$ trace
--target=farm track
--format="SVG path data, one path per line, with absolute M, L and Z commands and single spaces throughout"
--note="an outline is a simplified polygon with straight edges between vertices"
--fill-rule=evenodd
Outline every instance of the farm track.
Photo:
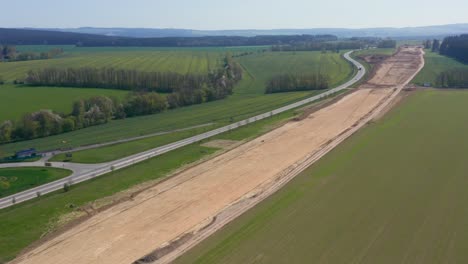
M 168 246 L 178 238 L 193 235 L 191 240 L 159 262 L 165 262 L 175 257 L 202 238 L 213 232 L 276 190 L 297 174 L 361 127 L 378 114 L 392 101 L 423 65 L 422 53 L 415 49 L 402 50 L 388 64 L 400 64 L 407 67 L 390 67 L 377 74 L 377 78 L 384 77 L 387 82 L 394 81 L 394 88 L 364 88 L 348 95 L 339 101 L 314 113 L 310 117 L 298 122 L 291 122 L 246 144 L 186 171 L 136 196 L 134 200 L 122 203 L 93 217 L 87 221 L 47 242 L 17 259 L 14 263 L 129 263 L 156 249 Z M 246 205 L 242 205 L 246 200 L 254 201 Z M 223 216 L 219 223 L 217 216 Z M 237 205 L 235 211 L 231 205 Z M 408 57 L 412 61 L 404 61 Z

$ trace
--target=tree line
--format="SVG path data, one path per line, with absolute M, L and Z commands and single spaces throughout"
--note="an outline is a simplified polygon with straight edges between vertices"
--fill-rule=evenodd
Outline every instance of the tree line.
M 242 79 L 242 67 L 236 62 L 235 62 L 230 54 L 226 54 L 223 67 L 215 70 L 206 75 L 181 74 L 170 72 L 143 72 L 135 70 L 107 68 L 68 68 L 64 69 L 56 68 L 46 68 L 29 71 L 25 80 L 25 84 L 33 86 L 51 86 L 68 87 L 101 88 L 128 90 L 138 92 L 150 92 L 169 93 L 167 100 L 169 108 L 173 108 L 215 100 L 222 99 L 231 94 L 234 86 L 238 81 Z
M 447 38 L 445 38 L 440 46 L 440 54 L 443 55 L 451 57 L 461 61 L 465 63 L 468 63 L 468 34 L 463 34 L 465 35 L 445 37 Z
M 299 91 L 320 90 L 329 88 L 328 76 L 318 73 L 316 74 L 304 74 L 300 75 L 292 74 L 282 74 L 274 76 L 268 80 L 265 91 L 267 93 L 273 93 L 286 92 Z
M 380 41 L 379 41 L 377 45 L 377 48 L 396 48 L 396 46 L 397 44 L 395 40 L 389 39 L 385 39 Z
M 363 38 L 353 37 L 355 38 L 344 39 L 340 40 L 328 41 L 320 39 L 301 41 L 296 42 L 287 44 L 276 44 L 270 47 L 271 51 L 334 51 L 338 52 L 345 49 L 357 49 L 366 48 L 370 46 L 376 46 L 380 48 L 396 48 L 396 41 L 389 39 L 384 39 L 369 37 L 361 37 Z
M 49 59 L 56 57 L 62 54 L 63 53 L 63 49 L 59 48 L 54 48 L 46 52 L 35 52 L 27 51 L 21 52 L 17 51 L 16 47 L 11 45 L 3 45 L 5 46 L 0 46 L 0 60 L 7 61 L 26 61 L 30 60 Z
M 456 70 L 451 70 L 442 72 L 438 75 L 436 79 L 436 83 L 437 87 L 446 88 L 468 88 L 468 70 L 464 69 L 454 69 Z
M 26 114 L 18 121 L 7 120 L 0 124 L 0 143 L 5 143 L 15 141 L 27 140 L 42 137 L 46 137 L 106 123 L 113 119 L 121 119 L 129 117 L 159 113 L 164 111 L 169 107 L 165 97 L 155 92 L 145 92 L 143 93 L 132 93 L 122 101 L 104 96 L 98 96 L 87 99 L 81 99 L 73 102 L 71 113 L 67 114 L 56 113 L 51 110 L 42 110 L 35 112 Z
M 330 42 L 310 41 L 307 42 L 303 42 L 285 45 L 275 45 L 271 46 L 271 51 L 275 52 L 284 51 L 338 51 L 344 49 L 361 49 L 364 45 L 361 41 L 346 41 Z
M 0 124 L 0 143 L 15 141 L 26 140 L 58 134 L 106 123 L 113 119 L 121 119 L 129 117 L 159 113 L 174 108 L 222 99 L 231 94 L 235 84 L 242 79 L 242 67 L 228 54 L 224 59 L 224 67 L 212 72 L 199 83 L 190 78 L 179 87 L 174 87 L 171 93 L 165 96 L 149 89 L 136 89 L 123 100 L 103 96 L 99 96 L 73 102 L 71 114 L 64 114 L 56 113 L 50 110 L 42 110 L 24 115 L 21 120 L 16 122 L 8 120 Z
M 143 90 L 164 93 L 170 93 L 175 92 L 185 86 L 189 86 L 193 89 L 199 89 L 207 80 L 207 76 L 188 74 L 182 74 L 171 72 L 146 72 L 130 69 L 103 68 L 84 67 L 80 68 L 45 68 L 32 70 L 28 71 L 27 75 L 24 83 L 33 86 L 53 86 L 68 87 L 91 88 L 100 88 L 139 91 Z
M 426 40 L 422 43 L 425 49 L 431 49 L 432 52 L 439 52 L 440 48 L 440 40 L 436 39 L 432 40 Z

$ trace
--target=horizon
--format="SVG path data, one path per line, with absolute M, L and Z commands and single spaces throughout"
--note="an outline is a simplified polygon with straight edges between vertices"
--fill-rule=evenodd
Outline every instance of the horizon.
M 465 12 L 468 8 L 468 2 L 459 0 L 447 0 L 443 4 L 431 5 L 420 0 L 410 2 L 401 0 L 396 0 L 391 3 L 378 3 L 379 8 L 375 11 L 375 3 L 371 0 L 362 0 L 358 2 L 351 2 L 340 0 L 332 3 L 326 2 L 313 3 L 305 0 L 292 0 L 287 2 L 260 0 L 255 1 L 239 0 L 233 5 L 227 5 L 211 0 L 201 0 L 196 3 L 186 0 L 176 0 L 169 2 L 145 0 L 140 0 L 132 3 L 122 0 L 102 0 L 98 2 L 90 0 L 85 0 L 72 4 L 67 1 L 47 0 L 39 2 L 28 0 L 19 0 L 9 4 L 9 9 L 13 12 L 5 12 L 0 18 L 1 27 L 14 28 L 76 28 L 87 27 L 110 28 L 154 28 L 208 30 L 252 30 L 330 28 L 362 29 L 367 28 L 391 28 L 422 27 L 430 25 L 442 25 L 467 23 Z M 439 13 L 446 13 L 451 15 L 443 17 Z
M 242 31 L 255 30 L 260 31 L 283 30 L 298 30 L 321 29 L 330 29 L 351 30 L 374 29 L 398 29 L 417 28 L 432 27 L 445 26 L 468 25 L 468 21 L 466 22 L 443 24 L 431 24 L 414 26 L 394 27 L 390 26 L 372 27 L 320 27 L 298 28 L 239 28 L 217 29 L 199 29 L 189 28 L 167 27 L 136 27 L 114 26 L 107 27 L 93 26 L 62 27 L 0 27 L 0 28 L 21 29 L 33 29 L 37 30 L 56 29 L 81 29 L 92 28 L 115 29 L 149 29 L 172 30 L 185 30 L 208 31 Z

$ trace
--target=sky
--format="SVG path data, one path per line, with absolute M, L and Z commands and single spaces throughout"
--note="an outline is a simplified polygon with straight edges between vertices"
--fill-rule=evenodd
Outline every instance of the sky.
M 398 27 L 436 25 L 468 22 L 468 0 L 424 0 L 320 0 L 235 0 L 231 1 L 215 0 L 57 0 L 0 0 L 0 6 L 6 7 L 8 11 L 2 10 L 0 17 L 0 27 L 70 28 L 90 26 L 96 27 L 178 28 L 211 30 L 228 29 L 253 29 L 312 28 L 328 27 L 341 28 Z

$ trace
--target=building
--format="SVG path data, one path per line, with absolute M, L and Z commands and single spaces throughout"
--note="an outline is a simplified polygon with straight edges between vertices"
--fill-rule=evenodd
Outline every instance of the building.
M 32 148 L 24 150 L 23 150 L 16 152 L 14 157 L 18 159 L 24 158 L 28 158 L 33 157 L 37 155 L 37 153 L 36 149 Z

